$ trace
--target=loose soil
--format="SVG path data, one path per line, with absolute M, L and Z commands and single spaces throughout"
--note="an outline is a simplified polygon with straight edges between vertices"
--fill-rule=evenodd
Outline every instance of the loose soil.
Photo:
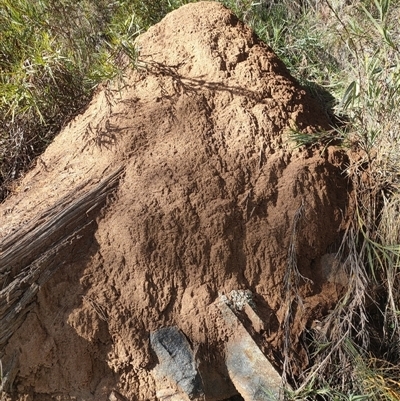
M 342 171 L 346 156 L 337 148 L 298 150 L 288 136 L 291 128 L 308 133 L 329 129 L 329 119 L 316 102 L 290 75 L 278 57 L 229 11 L 217 2 L 201 2 L 185 6 L 167 16 L 139 38 L 139 69 L 128 73 L 124 81 L 100 89 L 85 112 L 66 126 L 21 182 L 15 193 L 0 206 L 0 243 L 40 215 L 46 219 L 46 211 L 62 200 L 74 200 L 121 166 L 124 172 L 107 205 L 97 214 L 95 227 L 87 230 L 54 259 L 59 266 L 40 288 L 23 321 L 0 351 L 3 366 L 10 366 L 14 359 L 15 378 L 10 388 L 10 398 L 24 400 L 108 400 L 111 392 L 114 399 L 155 400 L 156 384 L 151 372 L 157 361 L 149 346 L 149 333 L 164 326 L 176 325 L 183 331 L 195 349 L 209 399 L 221 400 L 236 394 L 224 371 L 224 332 L 212 303 L 220 295 L 235 290 L 250 290 L 259 314 L 267 328 L 256 335 L 263 350 L 278 370 L 282 368 L 284 321 L 289 302 L 292 312 L 290 329 L 292 369 L 298 374 L 308 363 L 301 339 L 305 330 L 334 306 L 344 288 L 325 254 L 337 251 L 349 200 L 349 188 Z M 2 289 L 31 261 L 14 267 L 6 279 L 2 277 Z M 297 285 L 293 280 L 296 269 L 302 276 Z

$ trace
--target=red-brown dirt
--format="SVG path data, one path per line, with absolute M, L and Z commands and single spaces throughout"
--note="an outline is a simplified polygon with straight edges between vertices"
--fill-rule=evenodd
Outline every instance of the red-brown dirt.
M 25 400 L 107 400 L 112 390 L 129 400 L 154 400 L 156 388 L 151 371 L 157 362 L 149 347 L 149 332 L 165 326 L 176 325 L 183 331 L 196 350 L 208 399 L 223 399 L 235 394 L 223 368 L 224 336 L 213 303 L 218 295 L 241 289 L 251 290 L 258 311 L 267 328 L 257 335 L 263 350 L 279 370 L 282 366 L 284 321 L 289 302 L 293 301 L 290 335 L 293 369 L 301 369 L 308 362 L 300 340 L 303 331 L 335 305 L 343 286 L 333 278 L 322 255 L 336 251 L 349 199 L 349 188 L 342 171 L 345 156 L 335 147 L 311 150 L 295 149 L 287 134 L 292 127 L 307 133 L 329 128 L 329 120 L 319 106 L 291 76 L 276 55 L 230 12 L 218 3 L 202 2 L 185 6 L 167 16 L 139 38 L 139 69 L 130 73 L 124 82 L 99 90 L 85 112 L 65 127 L 20 184 L 18 191 L 0 206 L 0 242 L 67 196 L 72 200 L 122 165 L 124 172 L 112 197 L 97 216 L 97 224 L 55 257 L 60 266 L 40 288 L 23 322 L 0 351 L 3 366 L 9 366 L 14 357 L 15 378 L 10 388 L 11 398 Z M 294 283 L 284 279 L 289 268 L 296 269 L 304 276 L 297 285 L 304 305 L 294 303 Z M 2 284 L 5 289 L 9 279 L 25 267 L 19 264 Z

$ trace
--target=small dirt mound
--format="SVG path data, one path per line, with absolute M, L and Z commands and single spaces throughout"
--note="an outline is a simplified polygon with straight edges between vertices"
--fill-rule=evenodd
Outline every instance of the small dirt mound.
M 304 330 L 336 303 L 342 288 L 326 266 L 326 253 L 336 251 L 348 201 L 348 187 L 341 171 L 344 157 L 338 149 L 296 151 L 287 139 L 290 127 L 310 132 L 329 128 L 329 121 L 314 100 L 298 85 L 275 54 L 229 11 L 216 2 L 198 2 L 174 11 L 138 39 L 139 66 L 122 85 L 100 90 L 87 110 L 66 127 L 22 182 L 17 192 L 0 207 L 2 241 L 19 232 L 32 220 L 34 229 L 50 219 L 65 217 L 63 210 L 73 210 L 93 222 L 72 236 L 77 215 L 64 224 L 58 237 L 53 232 L 20 263 L 2 268 L 2 298 L 6 303 L 11 285 L 24 291 L 40 281 L 34 296 L 19 309 L 24 322 L 5 338 L 0 356 L 9 374 L 8 389 L 14 398 L 45 400 L 155 399 L 160 386 L 152 372 L 158 361 L 150 346 L 150 334 L 165 326 L 178 326 L 196 350 L 195 354 L 207 399 L 221 400 L 236 394 L 224 364 L 227 333 L 213 304 L 219 295 L 246 290 L 263 324 L 253 333 L 263 351 L 279 371 L 282 367 L 285 319 L 289 323 L 293 372 L 304 367 L 308 360 L 299 340 Z M 102 213 L 88 204 L 87 210 L 69 207 L 83 202 L 111 174 L 121 168 L 125 171 Z M 23 273 L 40 265 L 35 281 L 22 283 Z M 63 251 L 41 259 L 46 248 L 56 249 L 63 237 Z

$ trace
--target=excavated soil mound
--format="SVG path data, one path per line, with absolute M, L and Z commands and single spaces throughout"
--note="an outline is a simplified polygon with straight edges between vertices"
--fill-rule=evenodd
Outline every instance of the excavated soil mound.
M 150 333 L 165 326 L 178 326 L 194 348 L 207 399 L 221 400 L 236 394 L 224 368 L 224 346 L 227 335 L 213 303 L 219 295 L 236 290 L 247 290 L 264 325 L 255 333 L 261 348 L 278 370 L 282 368 L 285 327 L 289 329 L 292 370 L 298 371 L 308 363 L 300 341 L 305 329 L 322 316 L 335 304 L 343 288 L 324 254 L 336 252 L 348 201 L 348 186 L 341 169 L 345 157 L 333 146 L 325 150 L 299 150 L 287 139 L 290 127 L 308 133 L 329 128 L 329 121 L 314 100 L 294 80 L 270 48 L 264 44 L 226 8 L 215 2 L 198 2 L 171 13 L 139 38 L 139 67 L 124 82 L 99 91 L 84 113 L 68 124 L 20 184 L 16 193 L 1 205 L 0 260 L 2 336 L 0 354 L 8 391 L 13 399 L 36 400 L 154 400 L 158 386 L 151 370 L 158 364 L 149 342 Z

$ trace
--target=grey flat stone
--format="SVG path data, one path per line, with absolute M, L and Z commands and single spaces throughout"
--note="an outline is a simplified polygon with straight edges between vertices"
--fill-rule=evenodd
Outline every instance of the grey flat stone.
M 189 400 L 201 399 L 203 395 L 203 386 L 201 378 L 197 370 L 194 355 L 189 343 L 183 333 L 176 327 L 165 327 L 150 334 L 150 340 L 151 346 L 158 358 L 159 362 L 155 370 L 155 375 L 160 382 L 166 378 L 171 383 L 186 394 Z
M 227 298 L 222 296 L 217 304 L 225 321 L 227 327 L 232 333 L 226 344 L 226 365 L 230 378 L 238 391 L 245 401 L 275 401 L 283 399 L 282 378 L 265 356 L 227 303 Z M 256 318 L 252 316 L 253 320 Z

